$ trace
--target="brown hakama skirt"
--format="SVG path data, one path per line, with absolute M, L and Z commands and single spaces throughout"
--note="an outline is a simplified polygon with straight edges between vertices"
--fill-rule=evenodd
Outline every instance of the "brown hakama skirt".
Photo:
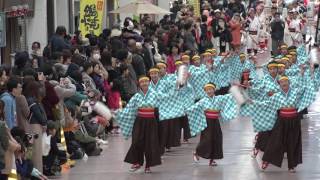
M 134 123 L 132 135 L 132 143 L 130 148 L 126 156 L 124 161 L 131 164 L 138 164 L 142 166 L 144 163 L 144 157 L 146 161 L 146 167 L 156 166 L 161 164 L 161 160 L 159 140 L 158 126 L 158 117 L 155 112 L 155 110 L 147 109 L 139 109 L 138 115 Z
M 180 125 L 179 136 L 179 140 L 181 136 L 181 131 L 183 128 L 183 139 L 186 140 L 187 140 L 191 138 L 191 134 L 188 120 L 187 116 L 184 116 L 179 118 L 180 120 Z
M 288 165 L 289 169 L 295 168 L 297 165 L 302 163 L 302 146 L 301 127 L 301 123 L 302 115 L 294 110 L 290 110 L 287 109 L 278 111 L 278 119 L 275 125 L 269 138 L 269 141 L 266 147 L 262 160 L 270 163 L 276 166 L 281 167 L 285 151 L 287 153 Z
M 196 149 L 196 154 L 201 157 L 207 159 L 222 159 L 223 157 L 223 137 L 221 128 L 218 116 L 216 117 L 210 117 L 208 115 L 206 119 L 207 123 L 207 128 L 201 132 L 200 141 Z
M 261 151 L 265 151 L 265 147 L 267 146 L 268 142 L 270 136 L 272 131 L 265 131 L 263 132 L 259 132 L 257 136 L 257 140 L 255 146 L 255 148 Z
M 159 136 L 160 142 L 161 154 L 164 154 L 166 148 L 168 149 L 172 147 L 177 147 L 181 145 L 180 140 L 180 123 L 179 118 L 174 118 L 176 119 L 164 120 L 159 122 Z

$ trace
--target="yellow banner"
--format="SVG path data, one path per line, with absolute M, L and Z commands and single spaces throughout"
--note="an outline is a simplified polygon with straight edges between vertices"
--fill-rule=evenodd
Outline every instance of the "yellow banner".
M 102 24 L 104 12 L 105 1 L 103 0 L 81 0 L 80 3 L 80 30 L 82 35 L 84 36 L 87 34 L 94 34 L 98 36 L 102 33 Z
M 196 17 L 200 17 L 201 16 L 200 7 L 200 1 L 198 0 L 189 0 L 189 4 L 193 6 L 194 10 L 194 14 Z

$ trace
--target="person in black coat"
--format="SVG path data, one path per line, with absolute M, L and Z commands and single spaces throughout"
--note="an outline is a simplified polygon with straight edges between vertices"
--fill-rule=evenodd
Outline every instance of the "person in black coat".
M 69 42 L 65 39 L 66 33 L 66 28 L 63 26 L 58 26 L 56 30 L 56 32 L 51 39 L 50 43 L 51 45 L 51 49 L 52 53 L 57 52 L 62 52 L 64 48 L 65 49 L 71 49 L 71 46 Z
M 278 47 L 282 44 L 283 44 L 284 39 L 284 35 L 285 23 L 280 18 L 280 13 L 276 13 L 274 19 L 271 23 L 270 26 L 271 26 L 271 30 L 272 46 L 272 55 L 277 56 L 279 53 Z
M 219 46 L 220 50 L 220 53 L 226 52 L 227 50 L 228 45 L 229 45 L 232 40 L 232 36 L 230 31 L 228 30 L 225 20 L 222 18 L 220 18 L 218 22 L 218 27 L 217 32 L 218 36 L 220 36 Z

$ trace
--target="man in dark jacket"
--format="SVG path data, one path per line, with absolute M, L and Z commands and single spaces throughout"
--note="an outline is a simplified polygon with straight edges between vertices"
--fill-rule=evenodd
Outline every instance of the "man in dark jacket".
M 51 45 L 51 49 L 52 53 L 57 52 L 62 52 L 63 49 L 71 49 L 71 46 L 69 42 L 65 39 L 66 33 L 66 28 L 63 26 L 58 26 L 56 30 L 56 32 L 51 39 L 50 43 Z
M 279 54 L 278 48 L 280 44 L 283 44 L 284 34 L 285 23 L 280 18 L 280 13 L 276 13 L 274 19 L 271 23 L 271 29 L 272 47 L 272 54 L 275 56 Z
M 139 54 L 138 54 L 137 50 L 136 41 L 133 39 L 129 39 L 128 44 L 128 49 L 132 54 L 132 63 L 131 63 L 137 76 L 138 77 L 142 75 L 146 75 L 145 65 L 144 62 L 143 57 Z
M 150 38 L 146 38 L 143 45 L 143 55 L 144 63 L 146 68 L 146 72 L 148 72 L 150 68 L 151 68 L 155 65 L 154 56 L 154 48 L 152 44 L 152 39 Z

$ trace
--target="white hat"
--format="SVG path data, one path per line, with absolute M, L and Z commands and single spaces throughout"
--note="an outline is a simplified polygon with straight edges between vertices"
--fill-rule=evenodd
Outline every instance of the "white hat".
M 85 46 L 89 46 L 90 44 L 89 39 L 87 38 L 82 38 L 82 44 Z
M 122 32 L 118 29 L 112 29 L 110 37 L 117 37 L 121 36 Z
M 214 10 L 214 13 L 220 13 L 222 12 L 218 9 Z

